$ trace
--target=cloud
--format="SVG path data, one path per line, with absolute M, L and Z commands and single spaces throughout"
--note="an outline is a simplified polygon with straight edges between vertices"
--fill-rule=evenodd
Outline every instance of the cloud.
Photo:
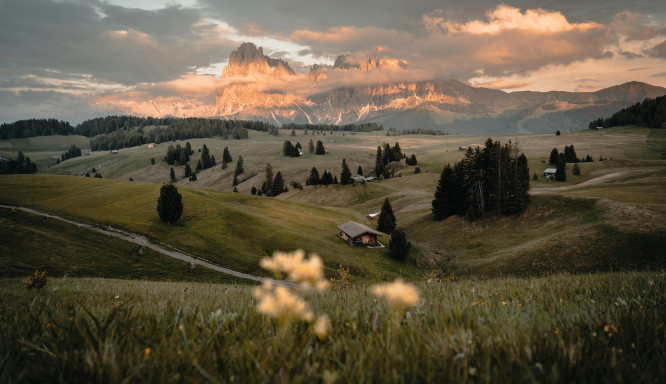
M 485 88 L 505 90 L 511 89 L 524 88 L 532 84 L 531 82 L 525 81 L 513 81 L 497 80 L 499 81 L 481 82 L 476 82 L 471 85 L 478 88 Z
M 474 20 L 464 23 L 447 20 L 442 9 L 423 15 L 423 22 L 427 30 L 434 33 L 447 32 L 453 34 L 462 33 L 476 35 L 496 35 L 506 31 L 528 31 L 533 33 L 548 34 L 576 31 L 585 31 L 602 28 L 600 24 L 592 22 L 578 23 L 570 23 L 562 13 L 538 9 L 528 9 L 523 12 L 518 8 L 500 4 L 496 9 L 486 12 L 488 21 Z
M 53 69 L 74 74 L 90 74 L 98 79 L 125 84 L 132 84 L 167 80 L 201 67 L 223 60 L 237 43 L 227 40 L 219 25 L 204 22 L 204 17 L 199 10 L 183 8 L 176 6 L 154 11 L 124 8 L 96 2 L 63 2 L 52 0 L 3 0 L 3 11 L 0 17 L 0 50 L 3 54 L 0 63 L 0 70 L 20 70 L 27 74 L 36 70 Z
M 646 14 L 642 13 L 626 11 L 623 11 L 616 14 L 613 21 L 610 25 L 615 32 L 624 37 L 629 41 L 644 40 L 648 40 L 654 37 L 666 34 L 666 27 L 663 22 L 659 24 L 653 23 Z
M 650 55 L 650 56 L 660 58 L 666 59 L 666 41 L 663 42 L 655 46 L 649 51 Z

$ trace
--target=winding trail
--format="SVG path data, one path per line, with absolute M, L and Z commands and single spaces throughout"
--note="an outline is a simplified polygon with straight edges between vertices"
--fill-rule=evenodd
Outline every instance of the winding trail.
M 634 168 L 621 170 L 603 175 L 577 184 L 558 187 L 545 187 L 531 190 L 530 194 L 534 195 L 549 194 L 561 192 L 576 188 L 584 187 L 593 185 L 600 184 L 620 178 L 647 173 L 662 169 L 664 167 L 653 167 L 649 168 Z
M 108 226 L 104 228 L 96 227 L 92 225 L 78 222 L 54 215 L 29 208 L 14 206 L 0 204 L 0 208 L 19 210 L 28 213 L 61 221 L 82 228 L 110 236 L 142 246 L 149 248 L 164 255 L 226 274 L 240 278 L 259 282 L 270 281 L 275 284 L 290 286 L 297 286 L 290 282 L 271 279 L 252 275 L 226 268 L 215 264 L 211 262 L 186 253 L 169 246 L 169 249 L 151 242 L 145 237 L 141 235 L 124 231 Z

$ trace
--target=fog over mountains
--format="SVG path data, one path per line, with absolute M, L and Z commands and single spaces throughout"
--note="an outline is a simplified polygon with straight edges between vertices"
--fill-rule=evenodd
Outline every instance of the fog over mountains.
M 224 68 L 215 91 L 215 105 L 207 105 L 200 102 L 171 100 L 132 105 L 127 112 L 136 114 L 155 115 L 156 109 L 159 114 L 185 117 L 200 116 L 234 119 L 260 120 L 280 125 L 284 123 L 343 124 L 373 122 L 400 129 L 424 128 L 441 130 L 448 133 L 547 132 L 584 129 L 591 120 L 610 115 L 620 109 L 645 99 L 666 95 L 666 88 L 638 82 L 631 82 L 592 92 L 543 92 L 523 91 L 510 93 L 493 89 L 474 87 L 455 80 L 420 79 L 416 76 L 414 81 L 380 81 L 393 71 L 409 71 L 409 63 L 403 60 L 381 56 L 380 52 L 369 58 L 339 57 L 332 66 L 314 65 L 308 74 L 296 74 L 287 62 L 266 55 L 252 43 L 244 43 L 230 55 L 228 66 Z

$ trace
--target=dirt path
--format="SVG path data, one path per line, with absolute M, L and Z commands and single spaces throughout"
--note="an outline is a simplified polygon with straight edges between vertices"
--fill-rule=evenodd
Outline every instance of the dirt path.
M 656 168 L 642 168 L 626 169 L 606 174 L 586 181 L 578 184 L 562 186 L 560 187 L 547 187 L 530 190 L 530 194 L 534 195 L 549 194 L 561 192 L 576 188 L 589 186 L 603 183 L 620 178 L 635 175 L 646 173 L 664 168 L 654 167 Z
M 143 236 L 138 234 L 126 232 L 109 226 L 104 228 L 99 228 L 92 225 L 78 222 L 29 208 L 5 205 L 0 204 L 0 208 L 13 209 L 40 216 L 46 217 L 64 222 L 82 228 L 120 239 L 149 248 L 155 251 L 170 257 L 197 265 L 236 277 L 260 282 L 269 281 L 277 284 L 293 286 L 292 283 L 256 276 L 240 272 L 225 268 L 181 251 L 171 247 L 167 248 L 153 243 Z

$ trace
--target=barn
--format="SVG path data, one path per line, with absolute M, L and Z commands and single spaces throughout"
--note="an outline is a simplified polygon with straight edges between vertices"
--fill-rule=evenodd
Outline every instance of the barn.
M 363 224 L 350 221 L 338 226 L 339 231 L 339 237 L 344 240 L 349 244 L 353 246 L 373 246 L 378 245 L 377 236 L 381 236 L 383 234 Z

